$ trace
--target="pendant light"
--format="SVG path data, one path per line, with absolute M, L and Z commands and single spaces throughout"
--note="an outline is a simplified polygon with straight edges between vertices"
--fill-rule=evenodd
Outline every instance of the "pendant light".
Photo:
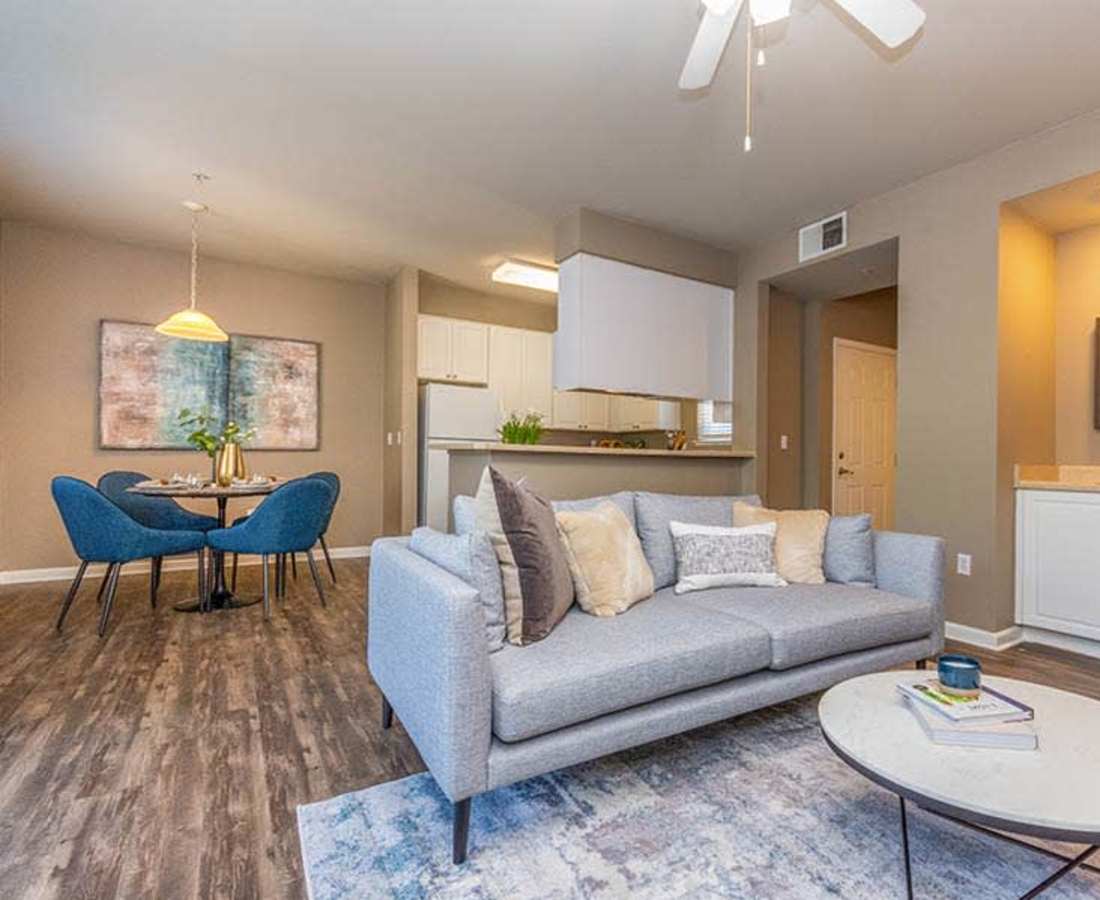
M 158 333 L 171 337 L 193 341 L 220 342 L 228 341 L 228 336 L 213 319 L 196 308 L 198 259 L 198 216 L 208 211 L 208 207 L 203 203 L 195 201 L 184 201 L 182 205 L 191 212 L 191 255 L 190 278 L 190 306 L 173 314 L 169 318 L 157 325 L 155 329 Z M 195 178 L 200 185 L 210 177 L 196 172 Z

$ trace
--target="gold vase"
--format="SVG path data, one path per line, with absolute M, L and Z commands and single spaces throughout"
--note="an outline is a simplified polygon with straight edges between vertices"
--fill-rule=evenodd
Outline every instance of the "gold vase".
M 216 479 L 219 486 L 226 487 L 230 486 L 237 475 L 238 468 L 243 468 L 239 445 L 234 443 L 226 443 L 218 453 L 217 462 Z

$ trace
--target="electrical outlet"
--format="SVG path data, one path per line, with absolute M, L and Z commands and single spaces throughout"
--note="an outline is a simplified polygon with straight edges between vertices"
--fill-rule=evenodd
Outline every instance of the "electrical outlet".
M 970 554 L 959 553 L 957 556 L 957 574 L 965 576 L 971 576 L 971 568 L 972 558 Z
M 789 446 L 789 436 L 785 434 L 780 436 L 780 449 L 784 451 L 788 450 Z
M 403 432 L 400 430 L 396 432 L 396 438 L 398 446 L 402 445 L 402 440 Z
M 393 446 L 393 432 L 386 432 L 386 442 L 387 446 Z

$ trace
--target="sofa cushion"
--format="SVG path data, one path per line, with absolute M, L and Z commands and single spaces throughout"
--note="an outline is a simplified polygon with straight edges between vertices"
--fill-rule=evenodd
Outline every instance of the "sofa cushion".
M 523 648 L 507 646 L 490 657 L 493 685 L 493 731 L 500 740 L 518 741 L 636 705 L 767 668 L 772 655 L 767 631 L 747 621 L 696 606 L 692 598 L 703 594 L 677 597 L 667 588 L 614 618 L 595 618 L 574 608 L 546 639 Z
M 685 523 L 725 527 L 733 527 L 733 502 L 739 500 L 751 505 L 760 505 L 760 498 L 754 495 L 738 496 L 696 496 L 639 492 L 635 496 L 636 525 L 643 548 L 654 575 L 655 587 L 659 589 L 673 584 L 676 579 L 675 553 L 669 523 L 674 520 Z
M 503 645 L 505 634 L 504 604 L 500 566 L 488 533 L 475 531 L 464 534 L 446 534 L 427 527 L 421 527 L 413 530 L 409 543 L 409 549 L 443 568 L 477 590 L 484 614 L 489 652 L 496 652 Z
M 580 512 L 592 510 L 604 502 L 612 502 L 621 509 L 626 516 L 632 528 L 636 529 L 635 501 L 633 492 L 623 491 L 614 494 L 581 499 L 552 501 L 552 505 L 556 513 L 561 512 Z
M 823 566 L 825 578 L 831 582 L 875 586 L 874 540 L 871 515 L 866 514 L 849 516 L 834 516 L 830 519 L 825 541 Z
M 465 495 L 456 495 L 453 500 L 452 506 L 453 532 L 460 535 L 476 530 L 476 501 L 474 497 Z
M 691 595 L 696 604 L 711 611 L 726 613 L 736 619 L 749 621 L 766 630 L 771 638 L 772 656 L 770 669 L 781 670 L 855 651 L 922 638 L 931 634 L 934 627 L 934 609 L 932 603 L 872 588 L 852 585 L 825 584 L 821 585 L 793 585 L 783 588 L 720 588 Z

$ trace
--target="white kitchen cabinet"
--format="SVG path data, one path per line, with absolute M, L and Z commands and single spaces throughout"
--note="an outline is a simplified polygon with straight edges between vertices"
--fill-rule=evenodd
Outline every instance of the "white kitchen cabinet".
M 611 399 L 611 430 L 618 432 L 671 430 L 680 428 L 680 401 L 661 401 L 629 396 L 616 396 Z
M 418 319 L 418 379 L 483 385 L 488 383 L 489 371 L 489 326 L 476 322 L 421 315 Z
M 558 324 L 554 352 L 554 387 L 561 390 L 590 390 L 629 394 L 732 401 L 733 343 L 733 290 L 584 253 L 575 253 L 559 266 Z
M 489 386 L 498 397 L 503 417 L 515 412 L 522 415 L 534 410 L 542 415 L 545 423 L 549 426 L 553 413 L 553 403 L 551 382 L 552 358 L 552 334 L 498 326 L 491 326 L 489 338 Z
M 1018 623 L 1100 641 L 1100 597 L 1095 586 L 1100 582 L 1100 494 L 1091 491 L 1037 490 L 1016 490 L 1016 610 Z
M 552 427 L 558 429 L 588 431 L 609 431 L 609 409 L 607 395 L 588 392 L 569 392 L 553 391 L 553 408 Z

